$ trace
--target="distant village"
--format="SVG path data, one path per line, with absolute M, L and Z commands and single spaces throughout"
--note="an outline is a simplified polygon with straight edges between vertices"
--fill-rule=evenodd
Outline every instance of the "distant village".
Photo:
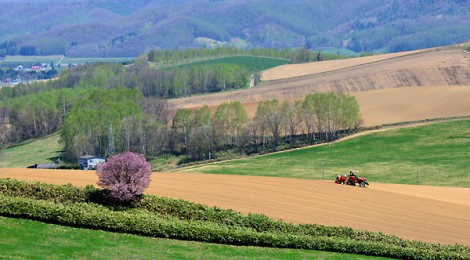
M 26 83 L 33 82 L 39 80 L 51 79 L 58 76 L 58 71 L 55 66 L 51 63 L 37 63 L 39 64 L 27 65 L 19 65 L 12 67 L 4 67 L 0 69 L 0 86 L 13 86 L 20 83 Z

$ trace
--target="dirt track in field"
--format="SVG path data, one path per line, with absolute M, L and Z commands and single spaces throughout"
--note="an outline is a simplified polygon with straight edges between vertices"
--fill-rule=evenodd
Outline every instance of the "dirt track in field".
M 221 103 L 236 100 L 240 101 L 246 108 L 249 114 L 255 114 L 257 102 L 275 98 L 281 101 L 303 99 L 308 93 L 333 91 L 351 93 L 357 97 L 361 107 L 361 112 L 366 126 L 404 121 L 419 120 L 429 118 L 463 115 L 470 115 L 467 104 L 470 81 L 470 53 L 462 49 L 452 48 L 440 48 L 408 53 L 368 57 L 330 62 L 323 62 L 301 65 L 288 65 L 276 69 L 279 80 L 266 81 L 259 86 L 251 89 L 169 100 L 170 109 L 183 108 L 196 108 L 205 105 L 215 107 Z M 289 66 L 304 66 L 302 73 L 314 73 L 299 77 L 284 78 L 290 76 L 296 76 L 290 72 Z M 379 99 L 383 106 L 379 106 Z
M 262 213 L 272 218 L 297 223 L 314 223 L 332 226 L 345 226 L 397 235 L 403 238 L 437 243 L 470 245 L 470 189 L 460 188 L 436 187 L 372 183 L 370 187 L 365 189 L 335 184 L 331 181 L 322 181 L 263 177 L 198 174 L 176 173 L 154 173 L 151 185 L 146 191 L 148 193 L 188 200 L 214 206 L 231 209 L 245 213 L 251 212 Z M 78 186 L 96 183 L 97 179 L 94 171 L 71 171 L 20 169 L 4 169 L 0 170 L 0 178 L 8 177 L 59 184 L 71 183 Z

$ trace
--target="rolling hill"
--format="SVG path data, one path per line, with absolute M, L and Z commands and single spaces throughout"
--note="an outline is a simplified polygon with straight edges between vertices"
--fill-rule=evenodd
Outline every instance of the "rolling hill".
M 186 68 L 194 66 L 216 65 L 219 64 L 235 64 L 244 67 L 251 73 L 262 71 L 283 65 L 288 64 L 289 60 L 282 59 L 278 58 L 274 58 L 253 56 L 231 56 L 229 57 L 217 58 L 200 61 L 197 61 L 176 66 L 168 67 L 164 68 L 169 70 L 177 68 Z
M 461 187 L 470 188 L 470 176 L 468 172 L 468 158 L 470 154 L 467 148 L 470 143 L 468 132 L 470 121 L 465 120 L 461 121 L 440 123 L 396 129 L 382 129 L 350 136 L 332 143 L 258 156 L 242 158 L 241 159 L 190 166 L 181 169 L 177 171 L 217 174 L 249 175 L 279 177 L 311 179 L 328 179 L 333 180 L 339 174 L 347 174 L 349 169 L 359 170 L 361 175 L 367 176 L 369 181 L 385 183 L 416 184 L 436 186 Z
M 309 93 L 334 91 L 351 93 L 356 96 L 360 104 L 365 126 L 369 126 L 404 121 L 420 120 L 431 118 L 466 115 L 470 115 L 470 111 L 467 105 L 468 91 L 470 84 L 470 52 L 456 46 L 449 47 L 349 59 L 343 60 L 318 62 L 307 64 L 286 65 L 263 72 L 263 77 L 271 80 L 265 81 L 259 86 L 251 89 L 169 100 L 170 108 L 192 108 L 199 107 L 205 104 L 214 107 L 222 103 L 237 100 L 245 104 L 250 115 L 254 116 L 258 101 L 271 99 L 286 100 L 292 100 L 301 99 Z
M 97 1 L 83 0 L 61 1 L 43 0 L 39 1 L 23 0 L 16 1 L 8 0 L 0 2 L 0 10 L 7 10 L 0 18 L 0 55 L 43 55 L 58 54 L 73 57 L 98 57 L 135 56 L 153 49 L 177 49 L 195 47 L 210 47 L 214 42 L 228 47 L 256 47 L 287 48 L 305 46 L 314 49 L 347 48 L 359 52 L 367 51 L 394 52 L 460 43 L 470 39 L 470 2 L 459 0 L 425 1 L 421 0 L 379 0 L 287 1 L 267 0 L 261 1 L 245 0 L 237 1 L 215 0 L 183 0 L 173 1 L 155 0 L 121 1 L 101 0 Z

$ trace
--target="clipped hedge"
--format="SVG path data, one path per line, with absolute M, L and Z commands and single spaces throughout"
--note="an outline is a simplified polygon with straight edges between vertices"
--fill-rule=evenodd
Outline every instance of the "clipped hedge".
M 36 182 L 29 182 L 12 179 L 6 178 L 8 179 L 0 179 L 0 193 L 5 194 L 3 195 L 18 197 L 16 196 L 44 200 L 50 200 L 56 202 L 64 203 L 68 203 L 83 202 L 87 200 L 88 195 L 84 190 L 71 185 L 72 184 L 62 185 L 55 185 Z
M 396 123 L 384 124 L 379 127 L 381 128 L 385 128 L 401 126 L 408 125 L 418 124 L 422 123 L 439 122 L 451 121 L 458 120 L 463 120 L 470 119 L 470 115 L 465 115 L 467 116 L 458 116 L 446 117 L 442 117 L 427 119 L 411 121 L 405 121 Z
M 319 250 L 400 258 L 405 259 L 470 259 L 468 252 L 453 252 L 437 251 L 415 248 L 403 247 L 386 243 L 366 241 L 357 241 L 349 239 L 320 236 L 319 237 L 281 233 L 258 232 L 245 228 L 233 228 L 209 222 L 205 223 L 186 221 L 175 219 L 170 221 L 145 211 L 131 214 L 127 212 L 113 211 L 102 206 L 83 203 L 68 204 L 66 205 L 50 201 L 38 200 L 0 195 L 0 214 L 10 216 L 27 218 L 65 225 L 137 234 L 157 237 L 206 242 L 245 246 L 255 246 Z
M 310 249 L 393 257 L 419 259 L 447 258 L 458 259 L 470 259 L 470 248 L 458 245 L 446 246 L 416 241 L 409 241 L 390 235 L 380 233 L 356 230 L 344 227 L 329 227 L 318 225 L 297 225 L 273 220 L 261 214 L 250 214 L 246 216 L 236 212 L 175 199 L 146 195 L 139 201 L 131 205 L 123 206 L 109 202 L 107 191 L 88 186 L 82 190 L 71 185 L 54 185 L 6 179 L 0 179 L 0 215 L 22 217 L 66 225 L 138 234 L 158 237 L 228 244 Z

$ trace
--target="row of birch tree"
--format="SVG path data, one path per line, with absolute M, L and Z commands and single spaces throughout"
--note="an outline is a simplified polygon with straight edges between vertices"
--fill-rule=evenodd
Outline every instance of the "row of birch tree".
M 170 150 L 177 153 L 186 153 L 193 160 L 213 159 L 215 152 L 229 148 L 235 148 L 244 153 L 259 151 L 268 146 L 274 148 L 282 143 L 300 142 L 304 144 L 333 140 L 338 138 L 341 132 L 357 128 L 361 120 L 359 106 L 354 96 L 338 93 L 319 93 L 306 96 L 304 100 L 292 102 L 287 101 L 282 103 L 275 99 L 260 102 L 254 117 L 250 120 L 242 105 L 237 101 L 222 104 L 213 112 L 206 106 L 194 111 L 187 109 L 178 110 L 172 121 Z

